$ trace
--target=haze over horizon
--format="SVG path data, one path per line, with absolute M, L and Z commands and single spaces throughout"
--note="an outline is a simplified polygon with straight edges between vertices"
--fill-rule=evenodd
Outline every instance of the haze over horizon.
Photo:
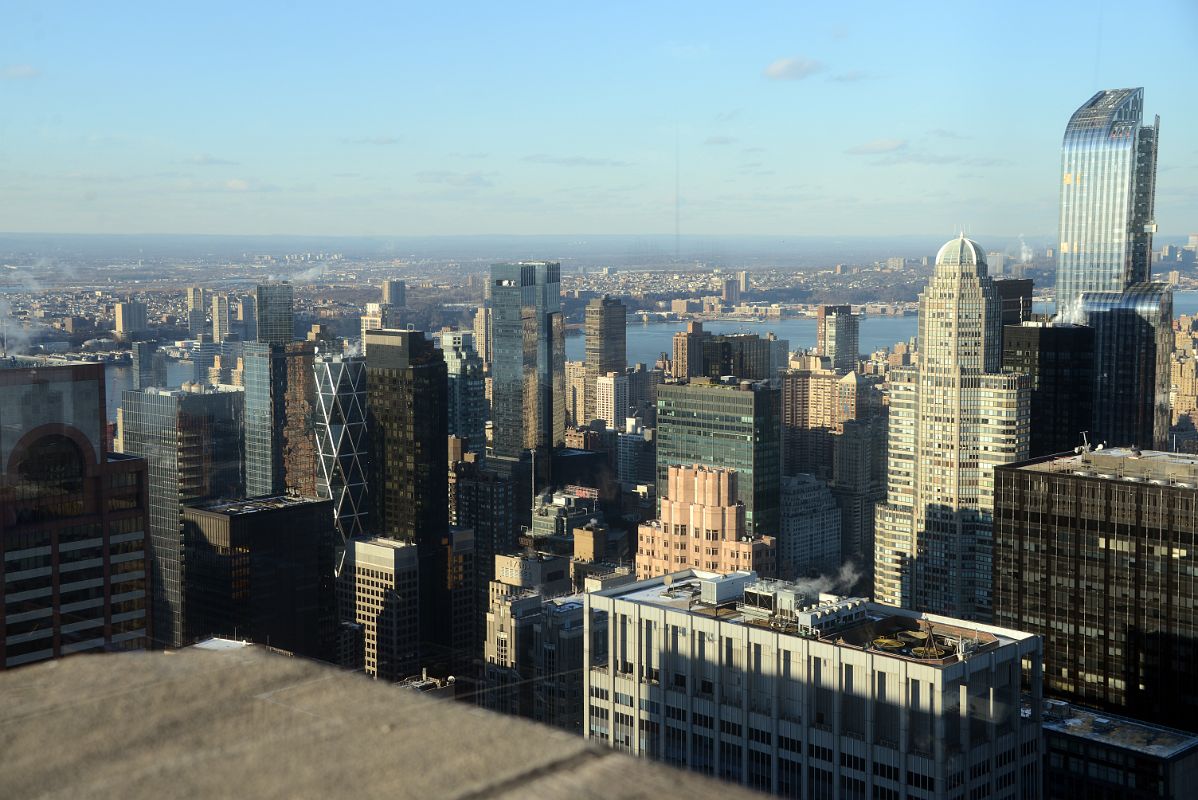
M 1099 88 L 1145 86 L 1146 118 L 1162 116 L 1156 215 L 1162 240 L 1198 228 L 1198 116 L 1190 80 L 1198 71 L 1198 51 L 1187 45 L 1198 28 L 1198 6 L 1187 2 L 1158 3 L 1140 25 L 1121 24 L 1114 5 L 1072 2 L 1025 10 L 926 3 L 909 15 L 876 15 L 867 3 L 817 9 L 770 3 L 728 15 L 696 14 L 690 4 L 538 10 L 488 6 L 375 8 L 346 15 L 319 4 L 293 9 L 231 6 L 22 7 L 8 11 L 0 60 L 0 140 L 0 225 L 10 232 L 79 233 L 379 236 L 674 234 L 676 178 L 680 228 L 686 236 L 949 236 L 958 227 L 1007 237 L 1053 235 L 1056 230 L 1061 137 L 1070 114 Z

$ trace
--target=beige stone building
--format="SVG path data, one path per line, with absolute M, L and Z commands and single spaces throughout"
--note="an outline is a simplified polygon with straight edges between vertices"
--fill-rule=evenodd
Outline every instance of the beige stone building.
M 659 519 L 640 525 L 636 565 L 637 579 L 655 577 L 691 567 L 723 572 L 755 570 L 762 574 L 773 574 L 775 566 L 775 539 L 767 536 L 750 536 L 746 527 L 744 504 L 736 500 L 738 473 L 734 470 L 695 466 L 669 466 L 666 495 L 661 499 Z

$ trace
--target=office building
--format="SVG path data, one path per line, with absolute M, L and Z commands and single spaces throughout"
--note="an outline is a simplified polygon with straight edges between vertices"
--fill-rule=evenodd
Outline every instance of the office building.
M 750 272 L 742 270 L 736 273 L 736 279 L 738 283 L 739 291 L 743 294 L 748 293 L 751 289 L 751 283 Z
M 0 532 L 0 594 L 4 599 L 0 621 L 0 670 L 79 652 L 143 649 L 147 644 L 147 468 L 145 460 L 107 452 L 104 366 L 98 364 L 71 366 L 0 369 Z
M 399 316 L 394 307 L 384 303 L 367 303 L 361 319 L 361 340 L 362 354 L 366 355 L 366 335 L 368 331 L 386 329 L 399 329 L 400 325 Z
M 406 281 L 395 279 L 384 279 L 382 286 L 382 302 L 397 309 L 401 309 L 406 307 Z
M 331 501 L 289 496 L 230 501 L 224 500 L 183 507 L 182 523 L 187 575 L 185 587 L 186 627 L 192 640 L 221 636 L 251 641 L 294 654 L 324 660 L 332 659 L 334 626 L 334 533 Z
M 492 311 L 490 307 L 484 305 L 476 310 L 473 322 L 474 343 L 476 351 L 482 360 L 484 368 L 484 372 L 489 374 L 493 355 L 492 346 Z
M 209 500 L 244 497 L 244 482 L 242 470 L 242 421 L 245 393 L 239 389 L 193 385 L 184 390 L 154 389 L 124 392 L 118 415 L 118 437 L 122 453 L 145 459 L 148 466 L 149 556 L 153 645 L 157 647 L 180 647 L 192 641 L 185 626 L 186 565 L 181 525 L 182 506 Z
M 994 467 L 1027 458 L 1029 415 L 1029 382 L 1026 374 L 1001 374 L 1000 305 L 980 247 L 962 236 L 945 244 L 937 255 L 934 274 L 919 300 L 919 366 L 890 371 L 887 496 L 876 512 L 874 599 L 890 605 L 982 620 L 990 618 L 990 554 Z
M 777 576 L 787 579 L 825 575 L 836 575 L 842 564 L 842 532 L 841 513 L 836 499 L 827 485 L 811 474 L 783 476 L 780 493 L 780 526 L 776 537 L 777 559 Z
M 589 627 L 583 624 L 584 605 L 579 595 L 557 596 L 541 582 L 528 579 L 541 576 L 545 562 L 543 555 L 501 557 L 494 571 L 498 577 L 490 584 L 484 655 L 484 679 L 479 703 L 487 708 L 531 719 L 581 735 L 584 703 L 583 686 L 577 675 L 583 668 L 583 635 L 589 630 L 593 639 L 590 647 L 597 650 L 606 638 L 606 617 L 595 620 Z M 569 580 L 564 558 L 549 562 L 557 564 L 568 587 Z
M 1094 352 L 1094 329 L 1083 326 L 1027 322 L 1022 325 L 1004 326 L 1003 349 L 1003 371 L 1028 374 L 1030 382 L 1029 458 L 1070 451 L 1083 442 L 1083 434 L 1091 430 L 1092 412 Z
M 188 333 L 194 338 L 207 331 L 207 314 L 205 289 L 194 285 L 186 290 L 187 316 Z
M 586 365 L 584 361 L 566 361 L 565 366 L 565 375 L 564 379 L 565 391 L 565 418 L 567 427 L 586 427 L 590 422 L 586 417 L 585 406 L 587 387 Z
M 656 480 L 656 464 L 655 431 L 644 426 L 638 417 L 627 417 L 625 421 L 624 429 L 617 434 L 617 480 L 622 484 L 643 484 L 654 485 Z
M 316 497 L 318 466 L 314 421 L 316 417 L 315 345 L 311 342 L 292 342 L 282 345 L 259 341 L 244 344 L 245 435 L 246 492 L 249 497 L 274 496 L 290 493 Z
M 1028 279 L 1004 278 L 994 280 L 994 284 L 1000 300 L 1000 311 L 1003 326 L 1014 325 L 1019 325 L 1032 319 L 1033 309 L 1033 281 Z
M 1163 283 L 1140 283 L 1121 292 L 1087 292 L 1082 295 L 1079 314 L 1082 323 L 1094 329 L 1094 362 L 1092 392 L 1092 433 L 1096 440 L 1120 446 L 1134 445 L 1164 448 L 1167 442 L 1170 418 L 1169 407 L 1170 358 L 1173 350 L 1172 315 L 1172 289 Z
M 1061 454 L 995 469 L 994 620 L 1043 637 L 1045 690 L 1049 695 L 1160 724 L 1198 730 L 1198 692 L 1191 677 L 1193 663 L 1198 663 L 1198 585 L 1195 581 L 1198 488 L 1198 456 L 1114 448 Z
M 748 570 L 774 575 L 776 560 L 776 538 L 768 536 L 750 536 L 746 525 L 744 504 L 737 499 L 738 473 L 734 470 L 696 466 L 669 466 L 667 487 L 660 499 L 659 519 L 639 525 L 636 555 L 636 573 L 638 580 L 664 575 L 690 567 L 724 573 Z
M 776 535 L 779 523 L 779 488 L 781 476 L 781 390 L 765 382 L 718 382 L 696 379 L 688 383 L 666 383 L 658 387 L 657 452 L 657 497 L 667 494 L 669 466 L 702 465 L 737 470 L 737 498 L 744 503 L 748 528 L 751 533 Z
M 314 360 L 316 412 L 314 420 L 315 447 L 317 456 L 316 497 L 332 500 L 334 524 L 344 546 L 349 539 L 363 536 L 366 532 L 369 518 L 369 502 L 368 491 L 370 468 L 369 440 L 367 426 L 367 399 L 368 395 L 365 357 L 345 355 L 317 355 Z
M 595 403 L 593 418 L 602 421 L 607 429 L 618 429 L 627 416 L 630 407 L 629 396 L 629 377 L 623 372 L 613 372 L 598 376 L 594 385 L 594 395 Z
M 211 304 L 212 324 L 212 341 L 219 345 L 232 333 L 231 325 L 232 321 L 230 313 L 229 300 L 228 295 L 213 295 Z
M 1045 700 L 1043 708 L 1045 800 L 1070 800 L 1081 797 L 1115 800 L 1184 800 L 1192 795 L 1198 770 L 1198 736 L 1188 733 L 1055 700 Z
M 471 529 L 474 533 L 474 586 L 478 596 L 476 605 L 480 612 L 480 621 L 487 607 L 487 592 L 491 581 L 495 579 L 494 568 L 495 556 L 512 552 L 517 548 L 517 532 L 513 517 L 515 500 L 513 481 L 485 467 L 481 454 L 465 450 L 458 441 L 456 458 L 451 453 L 448 482 L 449 502 L 449 522 L 451 526 Z
M 593 396 L 598 379 L 611 373 L 624 373 L 627 365 L 626 350 L 627 309 L 621 302 L 606 295 L 589 301 L 584 310 L 585 359 L 587 377 L 583 424 L 588 424 L 591 420 L 604 417 L 596 411 L 596 401 Z
M 852 307 L 848 305 L 819 305 L 817 312 L 817 354 L 828 359 L 831 369 L 842 372 L 850 372 L 856 370 L 859 357 L 859 326 L 860 318 L 852 313 Z
M 560 303 L 560 264 L 548 262 L 521 262 L 492 265 L 490 299 L 492 313 L 492 390 L 493 454 L 509 460 L 519 459 L 528 449 L 542 451 L 540 469 L 549 469 L 549 451 L 564 444 L 565 420 L 564 352 L 564 323 Z
M 547 550 L 551 547 L 547 540 L 568 541 L 572 536 L 573 530 L 598 514 L 596 498 L 588 493 L 580 493 L 573 489 L 542 493 L 535 498 L 532 510 L 532 521 L 530 536 L 537 549 Z
M 256 341 L 269 344 L 286 345 L 294 340 L 294 292 L 290 282 L 264 284 L 256 286 L 256 297 L 254 306 L 256 317 Z
M 1066 128 L 1062 145 L 1059 240 L 1056 276 L 1056 301 L 1058 318 L 1076 322 L 1075 314 L 1085 292 L 1122 292 L 1132 285 L 1151 281 L 1152 234 L 1155 230 L 1154 204 L 1159 116 L 1151 127 L 1143 126 L 1143 88 L 1099 91 L 1074 113 Z
M 237 311 L 236 329 L 243 341 L 256 341 L 257 332 L 256 296 L 251 295 L 241 297 L 238 302 Z
M 393 683 L 417 672 L 420 667 L 419 594 L 419 564 L 416 544 L 380 538 L 350 540 L 346 549 L 344 562 L 336 583 L 340 620 L 338 661 L 342 666 L 363 671 L 376 679 Z
M 724 305 L 733 306 L 740 303 L 740 282 L 735 278 L 725 279 L 721 282 L 721 299 Z
M 719 574 L 689 570 L 584 595 L 586 625 L 597 611 L 608 614 L 606 643 L 585 653 L 585 736 L 603 745 L 785 797 L 1040 798 L 1041 791 L 1039 638 L 1021 632 L 869 603 L 865 599 L 806 594 L 799 585 L 759 580 L 751 573 Z M 1033 703 L 1026 717 L 1020 713 L 1021 665 L 1025 661 L 1036 666 L 1027 677 Z
M 132 389 L 139 390 L 155 386 L 162 387 L 167 385 L 167 365 L 165 353 L 158 350 L 157 342 L 139 341 L 131 344 L 132 377 Z
M 115 335 L 119 338 L 126 341 L 134 339 L 148 330 L 147 313 L 145 303 L 129 301 L 115 304 Z
M 441 349 L 447 368 L 447 427 L 449 435 L 466 439 L 468 449 L 484 453 L 486 445 L 486 424 L 488 415 L 483 364 L 474 347 L 472 331 L 446 331 L 441 333 Z
M 704 332 L 701 322 L 688 322 L 685 330 L 674 334 L 672 341 L 672 354 L 671 369 L 672 377 L 676 379 L 686 379 L 703 376 L 703 340 L 710 335 Z
M 210 373 L 215 364 L 217 349 L 209 334 L 201 332 L 193 343 L 189 354 L 192 367 L 192 382 L 200 384 L 208 383 Z
M 655 368 L 649 369 L 645 364 L 639 363 L 626 369 L 625 373 L 628 379 L 628 403 L 631 409 L 631 415 L 640 417 L 646 426 L 652 428 L 656 426 L 656 411 L 657 389 L 664 381 L 666 376 L 663 370 Z
M 371 529 L 385 538 L 416 543 L 420 560 L 421 590 L 421 642 L 449 648 L 453 634 L 448 555 L 443 541 L 448 527 L 447 465 L 448 459 L 446 403 L 447 381 L 444 357 L 420 331 L 367 331 L 368 431 L 371 457 L 370 490 L 372 513 Z

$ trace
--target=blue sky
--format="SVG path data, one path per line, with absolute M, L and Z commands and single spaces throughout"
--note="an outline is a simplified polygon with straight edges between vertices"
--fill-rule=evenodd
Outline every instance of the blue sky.
M 1198 2 L 1148 2 L 1130 13 L 1124 3 L 791 3 L 629 3 L 400 3 L 344 9 L 325 3 L 6 3 L 0 17 L 0 228 L 6 231 L 361 235 L 673 233 L 677 155 L 683 233 L 805 235 L 952 233 L 958 228 L 1003 235 L 1055 233 L 1060 137 L 1071 112 L 1099 88 L 1145 86 L 1147 113 L 1162 116 L 1157 215 L 1162 237 L 1198 229 Z

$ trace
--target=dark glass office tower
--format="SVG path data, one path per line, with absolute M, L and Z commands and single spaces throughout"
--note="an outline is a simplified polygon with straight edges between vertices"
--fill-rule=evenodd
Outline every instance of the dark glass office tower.
M 738 474 L 737 499 L 745 504 L 747 525 L 753 533 L 776 536 L 779 524 L 779 496 L 781 480 L 781 390 L 766 382 L 732 381 L 726 383 L 694 378 L 690 383 L 665 383 L 658 388 L 657 435 L 657 497 L 665 496 L 670 465 L 736 468 Z
M 316 390 L 314 369 L 315 342 L 290 342 L 284 345 L 259 342 L 245 343 L 243 350 L 245 401 L 245 450 L 246 492 L 249 497 L 282 495 L 289 492 L 310 496 L 316 495 L 317 463 L 315 426 L 316 406 Z
M 182 521 L 187 571 L 185 603 L 188 635 L 194 641 L 216 636 L 243 639 L 307 657 L 328 660 L 333 657 L 334 610 L 333 557 L 334 528 L 331 501 L 291 496 L 207 503 L 183 508 Z
M 1090 431 L 1092 418 L 1094 347 L 1094 329 L 1073 325 L 1052 325 L 1031 322 L 1021 325 L 1004 325 L 1003 348 L 1003 371 L 1028 374 L 1031 382 L 1030 402 L 1029 458 L 1070 451 L 1083 442 L 1082 433 Z
M 78 652 L 141 649 L 147 644 L 147 536 L 146 461 L 105 452 L 106 415 L 104 366 L 97 364 L 72 366 L 0 369 L 0 599 L 0 670 Z
M 157 389 L 124 392 L 119 415 L 118 447 L 123 453 L 144 458 L 148 466 L 151 609 L 153 617 L 153 643 L 160 647 L 178 647 L 188 643 L 184 609 L 185 565 L 180 517 L 182 505 L 217 498 L 238 498 L 245 494 L 241 459 L 243 392 L 205 386 L 190 391 Z
M 564 366 L 565 362 L 564 323 L 560 308 L 560 264 L 548 262 L 522 262 L 492 265 L 490 303 L 492 310 L 492 394 L 493 454 L 508 459 L 518 459 L 529 449 L 547 451 L 564 444 L 565 416 Z M 548 468 L 548 457 L 541 462 Z
M 1084 324 L 1094 329 L 1093 415 L 1092 432 L 1097 441 L 1119 446 L 1164 447 L 1167 441 L 1170 418 L 1169 398 L 1170 368 L 1169 362 L 1173 348 L 1172 315 L 1172 290 L 1165 283 L 1140 283 L 1121 292 L 1086 292 L 1081 297 L 1081 314 Z
M 131 344 L 133 388 L 137 390 L 153 387 L 167 387 L 167 368 L 165 354 L 159 351 L 157 342 L 145 341 L 138 341 Z
M 1198 457 L 1178 454 L 1117 448 L 1067 454 L 995 467 L 995 513 L 993 559 L 993 607 L 995 624 L 1044 637 L 1044 693 L 1160 724 L 1198 730 L 1198 687 L 1193 678 L 1198 652 Z
M 452 649 L 453 609 L 449 554 L 444 541 L 448 526 L 447 470 L 448 458 L 447 414 L 447 369 L 441 353 L 421 332 L 380 329 L 367 331 L 368 426 L 371 458 L 370 489 L 373 531 L 386 538 L 417 544 L 420 576 L 421 642 Z
M 624 373 L 627 365 L 626 345 L 627 325 L 627 309 L 620 301 L 606 296 L 592 299 L 586 306 L 584 320 L 585 346 L 585 385 L 583 426 L 596 418 L 595 403 L 596 382 L 599 376 L 604 376 L 612 372 Z
M 256 289 L 256 340 L 264 343 L 284 345 L 294 340 L 294 294 L 292 285 L 284 282 L 259 285 Z
M 1056 282 L 1056 301 L 1058 317 L 1071 322 L 1085 292 L 1121 292 L 1134 284 L 1150 281 L 1152 237 L 1155 230 L 1154 202 L 1159 116 L 1151 127 L 1142 126 L 1143 88 L 1099 91 L 1072 115 L 1063 138 L 1058 259 Z

